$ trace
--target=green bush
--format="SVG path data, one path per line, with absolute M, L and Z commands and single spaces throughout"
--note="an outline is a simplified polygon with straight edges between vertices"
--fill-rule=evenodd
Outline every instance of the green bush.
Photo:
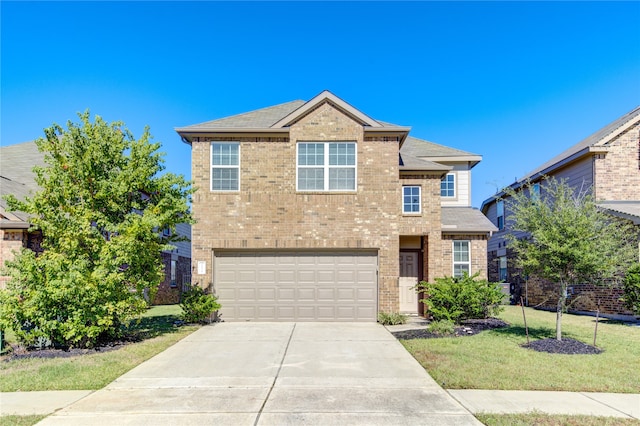
M 397 312 L 393 313 L 380 312 L 378 315 L 378 322 L 384 325 L 392 325 L 405 324 L 407 320 L 407 315 L 402 314 Z
M 429 324 L 428 329 L 431 333 L 442 335 L 450 335 L 454 334 L 455 330 L 455 324 L 453 321 L 442 319 L 443 320 L 434 321 Z
M 425 304 L 429 315 L 435 320 L 447 320 L 457 323 L 465 319 L 478 318 L 487 318 L 495 315 L 503 309 L 500 305 L 504 296 L 499 283 L 491 283 L 486 280 L 477 279 L 479 273 L 469 277 L 465 272 L 464 277 L 452 277 L 436 278 L 435 283 L 420 282 L 417 287 L 417 291 L 424 292 L 425 298 L 420 301 Z
M 219 309 L 220 305 L 217 301 L 217 297 L 197 285 L 189 286 L 189 290 L 188 290 L 182 294 L 182 299 L 180 303 L 183 312 L 181 316 L 181 319 L 189 323 L 203 323 L 209 318 L 211 314 Z
M 636 315 L 640 315 L 640 264 L 635 264 L 627 271 L 624 282 L 623 287 L 624 294 L 622 299 L 627 307 Z

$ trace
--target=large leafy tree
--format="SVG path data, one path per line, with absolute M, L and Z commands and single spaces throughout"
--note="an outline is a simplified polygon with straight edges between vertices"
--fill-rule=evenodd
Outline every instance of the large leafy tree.
M 638 236 L 630 224 L 606 214 L 598 207 L 592 195 L 586 190 L 577 190 L 568 185 L 566 181 L 551 177 L 543 180 L 540 192 L 530 182 L 518 190 L 507 189 L 505 203 L 509 213 L 508 226 L 512 232 L 509 236 L 509 243 L 516 255 L 516 263 L 528 274 L 534 275 L 555 284 L 557 303 L 556 338 L 561 341 L 562 331 L 562 314 L 566 307 L 568 285 L 586 282 L 601 285 L 611 284 L 620 279 L 637 256 Z
M 23 200 L 7 197 L 9 208 L 30 213 L 32 228 L 42 231 L 44 252 L 38 254 L 24 248 L 5 268 L 11 278 L 5 291 L 1 292 L 0 326 L 12 328 L 24 343 L 50 342 L 55 345 L 82 347 L 92 347 L 101 341 L 117 337 L 126 321 L 142 313 L 164 276 L 160 252 L 179 237 L 163 237 L 161 230 L 168 228 L 174 230 L 177 223 L 192 221 L 187 201 L 193 189 L 184 177 L 162 172 L 164 168 L 160 144 L 152 142 L 148 127 L 137 140 L 121 122 L 107 123 L 97 115 L 92 122 L 88 111 L 78 114 L 80 123 L 68 122 L 66 130 L 55 124 L 45 130 L 45 137 L 35 141 L 44 156 L 46 166 L 33 168 L 40 190 L 32 197 Z

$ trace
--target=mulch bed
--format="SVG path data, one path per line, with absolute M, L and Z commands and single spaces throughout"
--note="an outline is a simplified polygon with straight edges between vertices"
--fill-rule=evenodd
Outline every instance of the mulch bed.
M 569 354 L 573 355 L 580 354 L 598 354 L 603 352 L 601 349 L 570 338 L 564 338 L 560 341 L 554 338 L 547 338 L 530 342 L 530 345 L 525 344 L 521 346 L 527 348 L 540 352 L 545 352 L 555 354 Z
M 510 324 L 496 318 L 489 318 L 485 319 L 472 319 L 463 321 L 460 326 L 455 327 L 454 335 L 445 335 L 432 333 L 426 328 L 422 328 L 418 329 L 401 331 L 392 333 L 396 338 L 405 340 L 431 338 L 456 337 L 474 335 L 486 330 L 508 327 Z
M 13 346 L 8 354 L 2 356 L 2 361 L 6 362 L 14 360 L 36 358 L 66 358 L 110 351 L 116 350 L 132 342 L 128 341 L 117 341 L 90 349 L 74 348 L 49 348 L 37 350 L 38 349 L 27 349 L 22 345 Z
M 416 339 L 441 338 L 461 337 L 474 335 L 486 330 L 496 329 L 509 327 L 511 324 L 496 318 L 489 318 L 487 319 L 475 319 L 463 321 L 461 325 L 456 327 L 453 335 L 446 335 L 431 333 L 426 327 L 418 329 L 394 332 L 392 333 L 396 338 L 405 340 Z M 540 352 L 545 352 L 555 354 L 569 354 L 573 355 L 582 354 L 598 354 L 603 352 L 601 349 L 570 338 L 564 338 L 560 342 L 554 338 L 547 338 L 533 341 L 528 345 L 524 343 L 523 347 Z

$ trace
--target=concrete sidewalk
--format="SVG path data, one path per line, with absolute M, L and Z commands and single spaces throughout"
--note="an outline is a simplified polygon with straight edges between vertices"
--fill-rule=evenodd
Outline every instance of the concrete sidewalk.
M 129 424 L 197 424 L 210 423 L 250 425 L 289 424 L 407 424 L 480 425 L 471 413 L 520 413 L 533 411 L 554 414 L 605 416 L 640 419 L 640 395 L 566 392 L 461 390 L 444 391 L 386 329 L 378 324 L 336 323 L 221 323 L 201 329 L 97 391 L 68 391 L 0 393 L 0 415 L 53 414 L 42 421 L 42 425 Z
M 447 392 L 473 414 L 484 413 L 501 413 L 505 414 L 530 412 L 535 411 L 551 414 L 603 416 L 609 417 L 632 418 L 640 420 L 640 394 L 621 394 L 577 392 L 521 391 L 486 390 L 447 390 Z M 45 392 L 26 392 L 0 393 L 0 414 L 5 415 L 28 415 L 35 414 L 46 415 L 66 407 L 96 391 L 47 391 Z

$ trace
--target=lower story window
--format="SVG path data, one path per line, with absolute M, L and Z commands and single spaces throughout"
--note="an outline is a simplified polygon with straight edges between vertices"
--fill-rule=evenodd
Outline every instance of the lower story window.
M 505 282 L 507 281 L 507 258 L 506 256 L 502 256 L 500 257 L 499 258 L 499 280 Z
M 456 240 L 458 241 L 453 241 L 453 277 L 462 277 L 464 273 L 471 274 L 470 249 L 470 241 L 460 241 Z

